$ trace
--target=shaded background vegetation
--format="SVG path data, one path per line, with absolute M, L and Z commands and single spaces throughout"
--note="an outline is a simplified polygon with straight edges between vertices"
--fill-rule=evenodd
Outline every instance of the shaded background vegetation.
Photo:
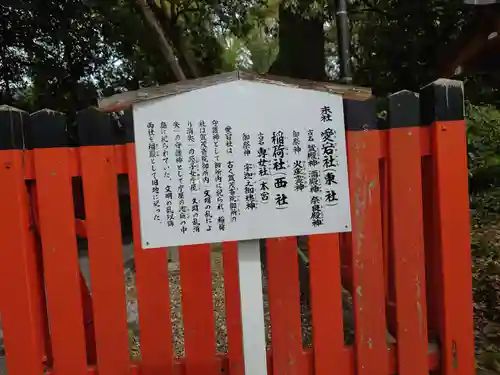
M 0 4 L 0 104 L 8 104 L 31 111 L 46 107 L 71 113 L 96 102 L 96 98 L 129 89 L 171 82 L 179 79 L 208 75 L 237 68 L 303 78 L 336 80 L 338 75 L 334 11 L 330 1 L 321 0 L 34 0 L 3 0 Z M 352 0 L 349 4 L 350 25 L 352 34 L 352 62 L 354 70 L 354 84 L 369 86 L 380 96 L 403 89 L 415 90 L 437 77 L 437 70 L 445 49 L 459 34 L 470 11 L 461 0 Z M 494 74 L 463 77 L 466 86 L 474 274 L 474 290 L 477 327 L 477 348 L 484 366 L 497 370 L 500 366 L 496 356 L 500 323 L 500 147 L 499 78 Z

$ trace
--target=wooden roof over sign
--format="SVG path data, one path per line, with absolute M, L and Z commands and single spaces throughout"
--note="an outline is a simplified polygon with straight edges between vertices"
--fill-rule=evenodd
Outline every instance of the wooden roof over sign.
M 368 88 L 337 84 L 329 82 L 320 82 L 287 78 L 267 75 L 261 75 L 245 72 L 235 71 L 206 77 L 189 80 L 181 81 L 165 85 L 147 88 L 117 94 L 99 101 L 99 108 L 104 111 L 116 111 L 124 109 L 131 106 L 136 103 L 180 94 L 199 89 L 233 81 L 242 80 L 285 86 L 292 88 L 306 89 L 334 93 L 353 100 L 365 100 L 371 96 L 371 90 Z

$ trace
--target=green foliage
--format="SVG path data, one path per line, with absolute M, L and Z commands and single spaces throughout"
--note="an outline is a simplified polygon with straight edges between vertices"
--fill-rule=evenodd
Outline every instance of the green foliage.
M 500 122 L 500 111 L 494 107 L 489 105 L 483 106 L 473 105 L 469 103 L 466 107 L 468 143 L 469 153 L 469 168 L 472 174 L 480 168 L 486 168 L 500 165 L 500 128 L 498 125 Z
M 0 99 L 2 103 L 18 105 L 33 109 L 45 106 L 71 111 L 88 103 L 95 89 L 101 95 L 109 95 L 117 91 L 170 82 L 174 78 L 158 47 L 158 40 L 145 20 L 135 0 L 57 0 L 49 2 L 38 0 L 19 0 L 16 7 L 2 6 L 0 65 Z M 336 78 L 336 33 L 331 2 L 324 0 L 225 0 L 215 2 L 211 0 L 146 0 L 164 32 L 171 40 L 181 65 L 187 76 L 211 74 L 237 68 L 266 73 L 275 61 L 280 62 L 274 71 L 316 77 L 320 74 L 305 72 L 303 65 L 293 68 L 293 64 L 309 64 L 311 70 L 317 70 L 320 54 L 312 51 L 325 50 L 326 69 L 330 77 Z M 348 3 L 353 37 L 352 50 L 356 84 L 372 86 L 376 94 L 383 95 L 403 89 L 414 90 L 435 77 L 437 64 L 443 49 L 460 32 L 467 11 L 462 0 L 353 0 Z M 470 101 L 476 103 L 500 99 L 494 78 L 472 77 L 468 79 Z M 311 39 L 312 19 L 324 24 L 325 40 L 318 43 Z M 306 35 L 304 44 L 297 38 L 280 46 L 282 54 L 278 53 L 278 42 L 287 40 L 286 35 Z M 283 24 L 290 24 L 278 30 L 280 16 Z M 310 22 L 297 22 L 307 18 Z
M 383 95 L 403 89 L 415 91 L 423 84 L 435 78 L 436 69 L 444 47 L 458 35 L 465 20 L 466 9 L 462 0 L 451 0 L 447 1 L 437 0 L 381 0 L 377 1 L 363 0 L 352 1 L 350 9 L 352 27 L 354 31 L 356 40 L 353 50 L 356 67 L 355 72 L 355 83 L 372 86 L 377 95 Z
M 221 36 L 221 44 L 226 46 L 223 56 L 224 70 L 232 70 L 236 69 L 249 70 L 262 74 L 267 73 L 275 60 L 278 53 L 278 39 L 276 33 L 279 1 L 273 0 L 269 0 L 266 6 L 256 7 L 248 14 L 246 21 L 249 27 L 247 33 L 243 35 L 237 36 L 229 32 Z
M 478 366 L 496 371 L 500 368 L 500 358 L 496 353 L 500 352 L 500 209 L 500 185 L 498 181 L 500 158 L 500 112 L 497 108 L 487 105 L 479 106 L 468 103 L 466 107 L 467 125 L 468 132 L 467 136 L 469 163 L 471 195 L 471 232 L 473 268 L 473 288 L 476 335 L 476 349 L 478 353 Z
M 95 102 L 96 95 L 108 96 L 118 91 L 171 82 L 175 80 L 170 67 L 161 52 L 158 39 L 137 5 L 137 0 L 57 0 L 48 2 L 39 0 L 19 0 L 16 7 L 0 5 L 2 16 L 0 24 L 0 103 L 18 106 L 31 111 L 46 107 L 70 113 Z M 232 61 L 225 61 L 228 40 L 235 40 L 254 55 L 260 71 L 269 69 L 266 58 L 274 48 L 265 46 L 269 40 L 258 31 L 268 29 L 270 14 L 259 10 L 265 8 L 262 0 L 249 0 L 243 1 L 227 0 L 218 2 L 199 0 L 154 1 L 147 0 L 162 30 L 172 43 L 182 67 L 188 77 L 199 75 L 203 76 L 240 67 L 236 62 L 240 60 L 240 49 Z
M 470 178 L 470 189 L 472 193 L 477 193 L 495 186 L 500 186 L 500 129 L 499 125 L 500 121 L 500 111 L 494 107 L 489 105 L 479 106 L 468 103 L 466 107 L 467 125 L 468 136 L 467 137 Z
M 472 219 L 471 239 L 472 243 L 474 311 L 476 332 L 476 349 L 479 355 L 479 365 L 489 368 L 497 361 L 489 362 L 490 356 L 481 354 L 485 352 L 500 352 L 500 260 L 500 189 L 496 188 L 485 193 L 478 194 L 471 197 Z

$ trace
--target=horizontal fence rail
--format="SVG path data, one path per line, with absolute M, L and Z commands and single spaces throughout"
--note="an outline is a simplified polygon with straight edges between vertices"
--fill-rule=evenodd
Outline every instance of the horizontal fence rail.
M 61 113 L 45 110 L 30 115 L 11 108 L 0 109 L 0 313 L 9 375 L 39 375 L 45 372 L 55 375 L 175 374 L 244 375 L 241 314 L 236 243 L 224 243 L 219 251 L 222 267 L 227 353 L 217 353 L 213 287 L 213 249 L 209 244 L 180 247 L 179 252 L 183 340 L 184 354 L 176 355 L 170 297 L 172 290 L 167 249 L 143 250 L 140 245 L 137 179 L 131 113 L 113 115 L 90 108 L 80 112 L 73 127 Z M 344 375 L 423 375 L 435 370 L 442 374 L 472 375 L 474 366 L 465 125 L 463 114 L 463 87 L 454 81 L 439 80 L 422 89 L 419 96 L 406 90 L 389 96 L 388 118 L 377 121 L 375 100 L 344 100 L 353 233 L 308 236 L 309 305 L 305 314 L 301 301 L 296 237 L 267 240 L 265 287 L 270 323 L 268 369 L 270 374 L 325 375 L 335 372 Z M 124 223 L 119 194 L 124 174 L 129 183 L 125 195 L 130 198 L 135 278 L 139 319 L 140 360 L 130 360 L 123 252 Z M 91 290 L 81 274 L 77 237 L 87 238 Z M 303 319 L 311 320 L 312 336 L 310 348 L 303 341 Z M 353 341 L 346 332 L 349 319 L 354 321 Z

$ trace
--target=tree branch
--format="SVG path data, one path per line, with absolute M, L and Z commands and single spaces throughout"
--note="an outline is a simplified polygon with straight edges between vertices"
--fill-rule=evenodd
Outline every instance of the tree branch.
M 362 12 L 366 12 L 367 11 L 377 13 L 386 17 L 394 19 L 396 18 L 396 15 L 381 9 L 376 6 L 369 1 L 371 0 L 359 0 L 360 3 L 366 7 L 367 8 L 361 9 L 357 11 L 352 13 Z
M 354 14 L 370 13 L 374 13 L 379 14 L 385 17 L 393 19 L 395 19 L 397 18 L 393 15 L 383 11 L 379 9 L 369 8 L 361 8 L 363 9 L 359 9 L 349 12 L 349 14 L 356 15 Z
M 172 21 L 177 22 L 180 16 L 184 16 L 187 14 L 200 11 L 200 10 L 197 6 L 196 8 L 192 7 L 182 7 L 181 9 L 177 11 L 172 19 Z
M 177 80 L 185 80 L 186 76 L 179 63 L 175 55 L 175 53 L 170 40 L 166 36 L 158 22 L 153 12 L 145 0 L 136 0 L 137 5 L 139 6 L 146 20 L 158 38 L 160 45 L 160 49 L 162 54 L 167 62 L 171 68 Z
M 172 2 L 171 4 L 170 15 L 165 3 L 163 2 L 159 5 L 155 4 L 150 6 L 151 9 L 159 25 L 167 35 L 171 36 L 170 40 L 179 55 L 181 65 L 183 66 L 188 76 L 195 78 L 200 76 L 199 70 L 194 57 L 191 52 L 183 43 L 183 39 L 178 27 L 177 22 L 178 16 Z
M 168 11 L 167 8 L 166 2 L 162 0 L 160 0 L 160 6 L 162 10 L 166 15 Z M 173 2 L 172 3 L 173 5 Z

